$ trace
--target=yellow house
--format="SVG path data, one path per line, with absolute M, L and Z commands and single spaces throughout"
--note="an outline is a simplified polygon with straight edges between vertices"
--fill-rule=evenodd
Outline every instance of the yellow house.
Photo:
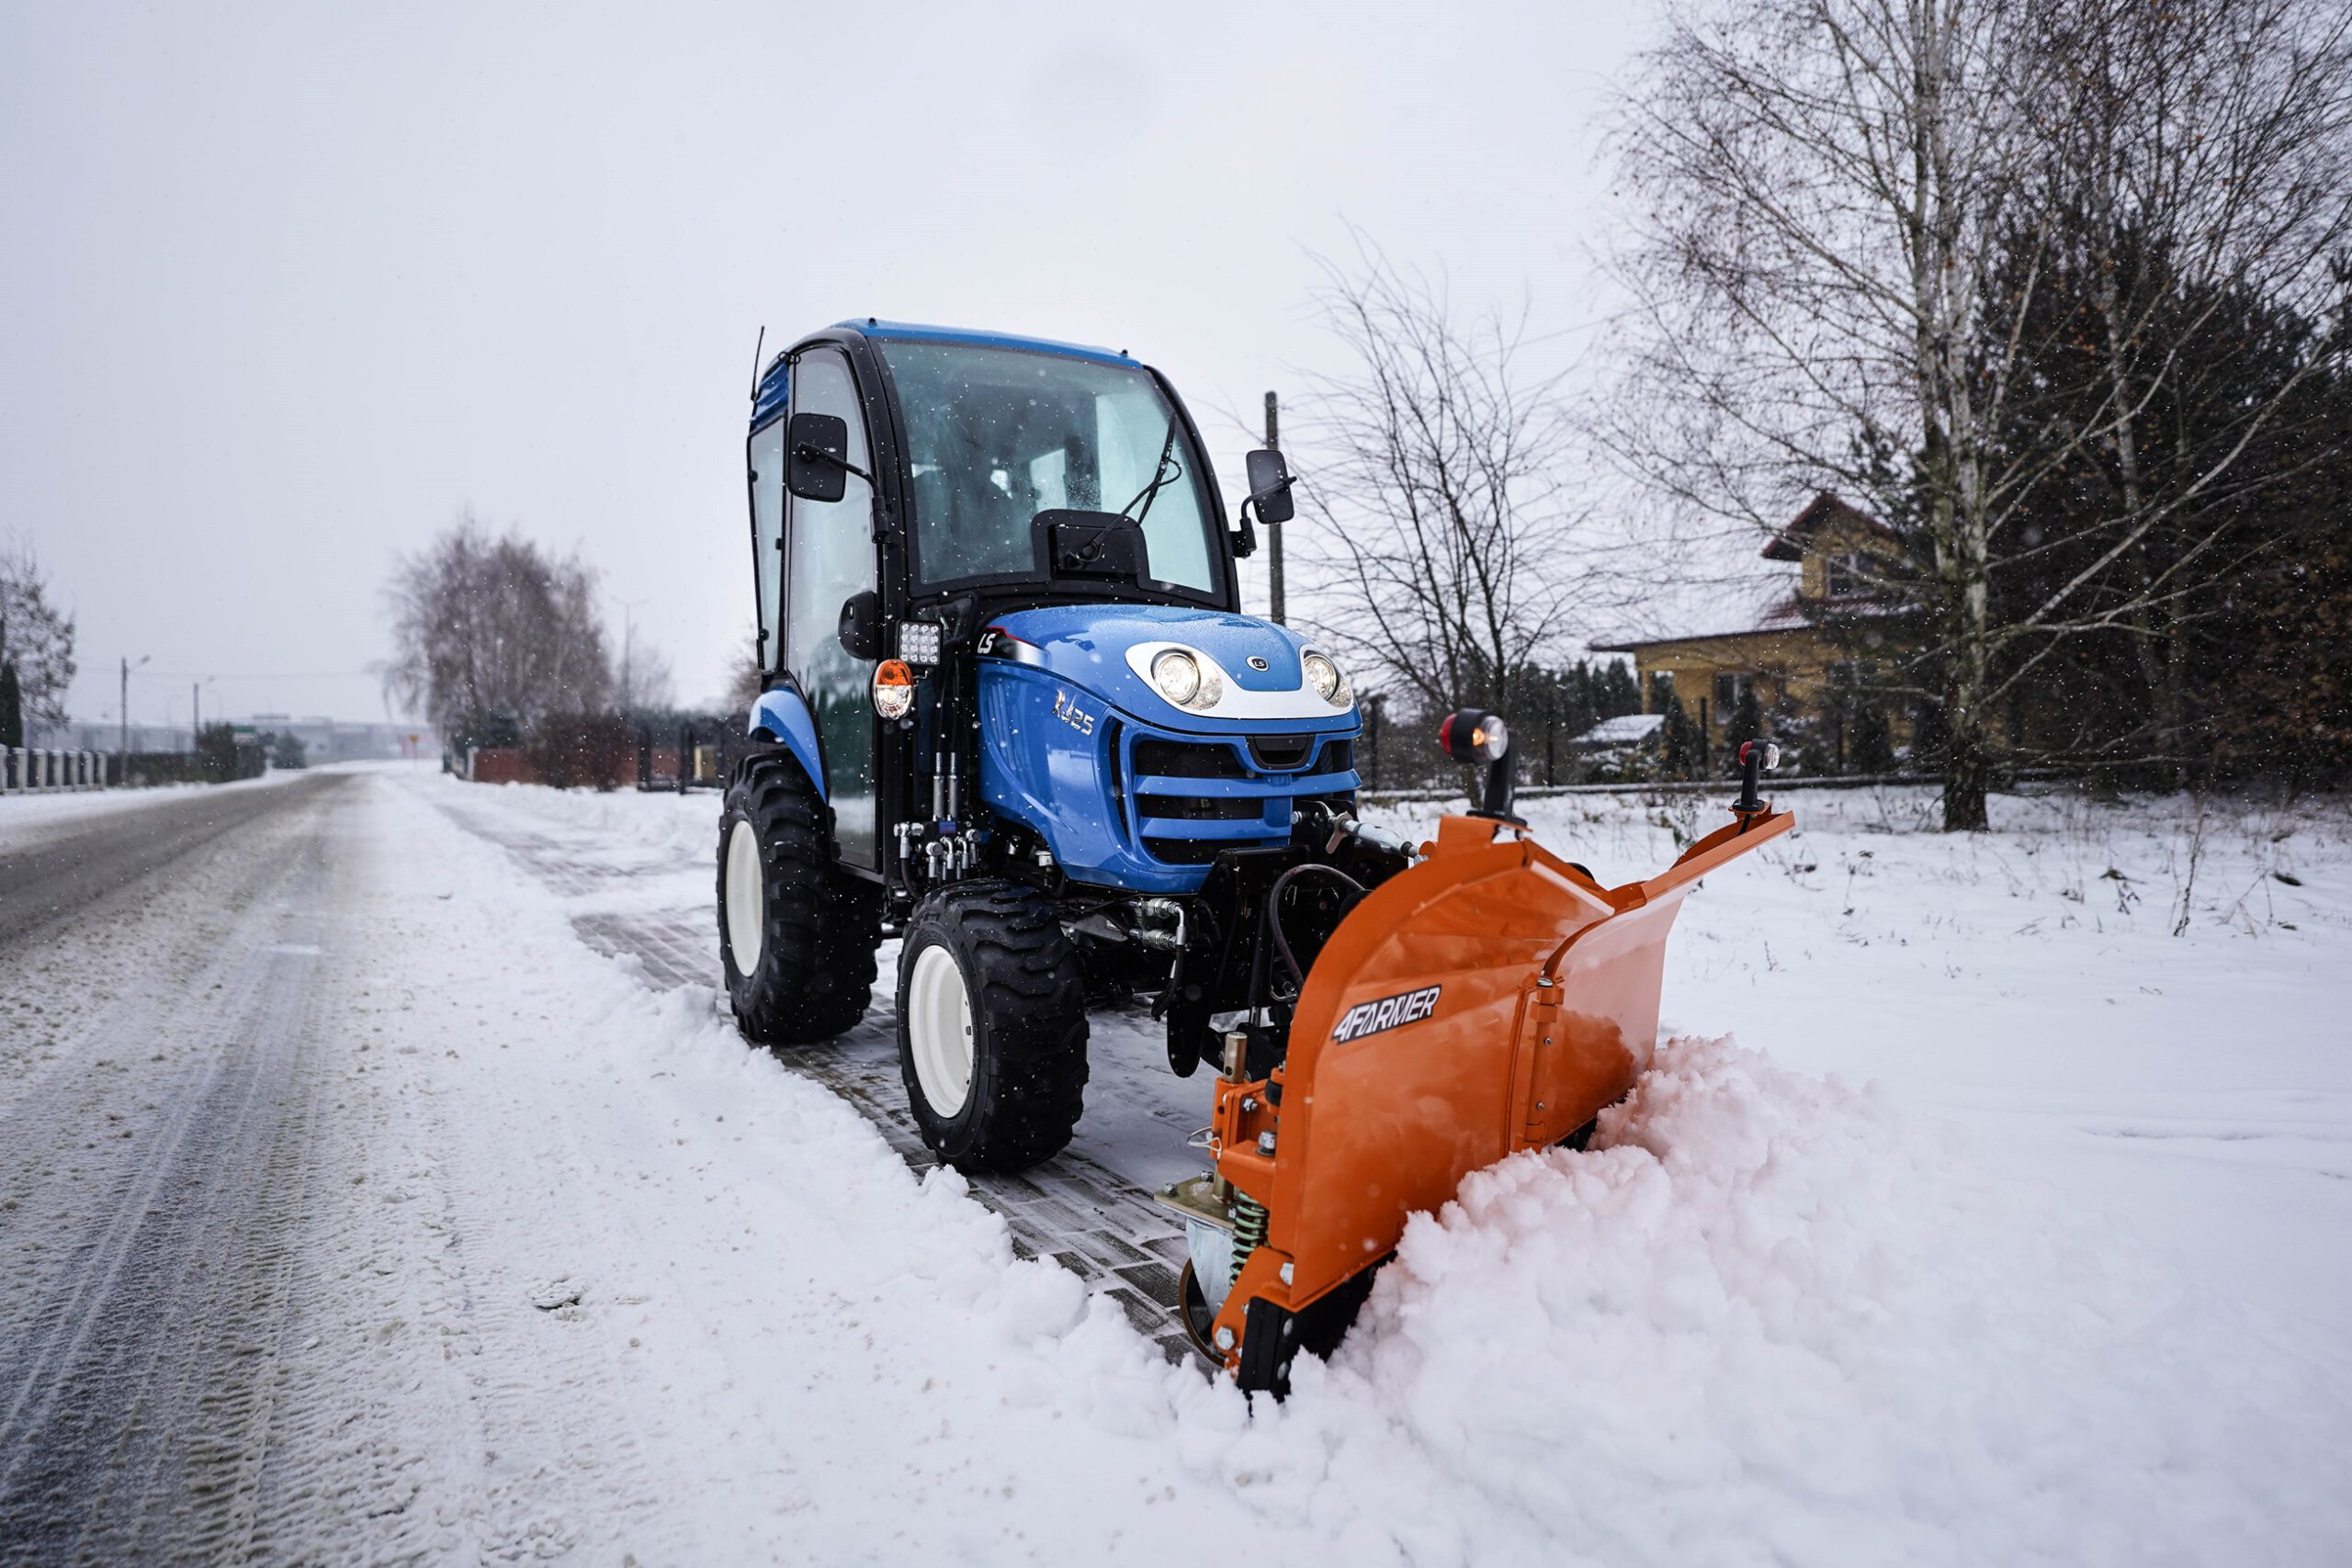
M 1594 645 L 1595 650 L 1633 656 L 1646 713 L 1656 705 L 1654 675 L 1668 676 L 1673 693 L 1714 748 L 1745 690 L 1752 686 L 1767 720 L 1833 718 L 1838 706 L 1827 700 L 1841 686 L 1850 691 L 1860 683 L 1860 661 L 1889 634 L 1865 630 L 1862 649 L 1840 646 L 1821 625 L 1826 619 L 1847 625 L 1882 614 L 1883 567 L 1899 550 L 1895 535 L 1885 525 L 1825 491 L 1817 495 L 1761 552 L 1765 561 L 1798 564 L 1798 572 L 1771 586 L 1759 612 L 1734 617 L 1732 625 L 1659 637 Z M 1816 761 L 1843 766 L 1845 736 L 1834 721 L 1821 742 L 1837 755 Z M 1898 744 L 1909 739 L 1907 715 L 1889 713 L 1890 738 Z

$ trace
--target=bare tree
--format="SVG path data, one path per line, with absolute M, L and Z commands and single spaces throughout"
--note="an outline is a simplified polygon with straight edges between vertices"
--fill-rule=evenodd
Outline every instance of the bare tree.
M 1510 679 L 1598 610 L 1613 580 L 1600 571 L 1598 528 L 1574 506 L 1570 493 L 1571 434 L 1555 378 L 1526 368 L 1526 311 L 1458 321 L 1441 285 L 1397 269 L 1367 244 L 1354 272 L 1327 263 L 1317 305 L 1354 363 L 1346 372 L 1312 378 L 1293 431 L 1299 459 L 1305 619 L 1323 640 L 1359 666 L 1359 679 L 1411 696 L 1431 712 L 1474 704 L 1502 707 Z
M 762 653 L 762 633 L 754 623 L 743 630 L 735 655 L 729 661 L 725 698 L 732 712 L 748 713 L 765 688 L 767 678 Z
M 388 590 L 396 652 L 384 675 L 388 695 L 426 715 L 454 747 L 494 741 L 514 743 L 550 716 L 596 713 L 609 705 L 613 685 L 603 632 L 595 610 L 595 572 L 575 556 L 557 558 L 515 533 L 494 538 L 468 513 L 423 552 L 399 561 Z
M 68 721 L 67 695 L 76 671 L 74 618 L 53 604 L 48 575 L 28 542 L 12 537 L 0 545 L 0 661 L 13 665 L 17 678 L 23 720 L 28 725 L 62 726 Z
M 2181 279 L 2112 292 L 2101 329 L 2114 333 L 2101 399 L 2087 415 L 2076 388 L 2050 384 L 2081 323 L 2046 298 L 2092 228 L 2116 261 L 2133 225 L 2156 224 L 2162 249 L 2216 280 L 2309 290 L 2343 237 L 2343 26 L 2292 0 L 2188 6 L 2190 23 L 2131 0 L 1728 0 L 1677 9 L 1627 96 L 1622 162 L 1641 217 L 1618 268 L 1638 300 L 1624 342 L 1632 371 L 1609 427 L 1614 449 L 1691 510 L 1770 530 L 1815 490 L 1839 490 L 1896 524 L 1917 546 L 1905 590 L 1921 613 L 1908 686 L 1932 701 L 1942 735 L 1945 827 L 1982 828 L 1998 707 L 2067 638 L 2132 628 L 2155 637 L 2202 552 L 2192 547 L 2152 570 L 2145 545 L 2219 497 L 2291 385 L 2218 434 L 2161 500 L 2142 484 L 2112 507 L 2103 545 L 2040 593 L 1996 599 L 1996 576 L 2055 547 L 2021 521 L 2048 483 L 2087 455 L 2129 450 L 2178 353 Z M 2333 353 L 2324 334 L 2296 349 L 2317 362 Z

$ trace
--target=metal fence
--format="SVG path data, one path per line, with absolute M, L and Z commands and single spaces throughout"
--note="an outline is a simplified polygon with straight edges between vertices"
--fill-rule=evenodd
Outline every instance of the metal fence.
M 637 732 L 637 787 L 641 791 L 674 791 L 681 794 L 696 789 L 725 789 L 737 761 L 750 745 L 741 720 L 684 720 L 672 732 L 641 726 Z
M 0 748 L 0 794 L 43 793 L 101 789 L 108 786 L 108 757 L 101 751 L 21 748 Z

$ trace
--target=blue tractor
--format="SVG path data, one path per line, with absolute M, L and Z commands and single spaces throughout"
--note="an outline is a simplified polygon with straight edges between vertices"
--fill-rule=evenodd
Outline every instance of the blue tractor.
M 1250 493 L 1230 530 L 1200 434 L 1167 378 L 1123 352 L 866 319 L 816 333 L 768 363 L 757 382 L 747 459 L 763 690 L 750 717 L 753 748 L 730 778 L 718 847 L 719 934 L 731 1009 L 747 1037 L 803 1044 L 839 1035 L 865 1012 L 883 935 L 899 933 L 897 1025 L 904 1081 L 921 1134 L 942 1159 L 969 1169 L 1018 1170 L 1060 1151 L 1082 1111 L 1090 1004 L 1145 999 L 1165 1026 L 1171 1068 L 1226 1063 L 1238 1035 L 1264 1056 L 1280 1049 L 1270 1021 L 1295 990 L 1297 967 L 1367 886 L 1408 863 L 1403 847 L 1353 822 L 1359 711 L 1341 669 L 1295 631 L 1241 613 L 1236 560 L 1254 548 L 1255 526 L 1291 515 L 1290 479 L 1274 451 L 1250 454 Z
M 1202 1175 L 1156 1194 L 1186 1226 L 1180 1315 L 1198 1348 L 1249 1389 L 1283 1390 L 1295 1352 L 1329 1347 L 1415 1213 L 1441 1207 L 1465 1174 L 1517 1151 L 1579 1141 L 1634 1082 L 1656 1040 L 1666 940 L 1681 901 L 1704 874 L 1792 827 L 1757 791 L 1770 749 L 1751 743 L 1732 823 L 1690 845 L 1667 872 L 1611 888 L 1535 842 L 1514 812 L 1509 728 L 1492 713 L 1458 711 L 1438 731 L 1445 754 L 1487 774 L 1482 806 L 1447 818 L 1418 852 L 1355 820 L 1355 698 L 1335 661 L 1290 629 L 1240 614 L 1235 561 L 1292 512 L 1289 477 L 1274 451 L 1249 455 L 1250 494 L 1229 530 L 1200 436 L 1165 378 L 1121 352 L 868 320 L 819 332 L 768 364 L 756 385 L 748 467 L 764 689 L 726 798 L 718 847 L 719 936 L 733 1012 L 749 1037 L 785 1045 L 832 1038 L 865 1013 L 883 934 L 900 935 L 896 1015 L 902 1077 L 921 1135 L 942 1159 L 968 1169 L 1019 1170 L 1061 1150 L 1081 1114 L 1091 1006 L 1148 1002 L 1178 1075 L 1213 1064 Z

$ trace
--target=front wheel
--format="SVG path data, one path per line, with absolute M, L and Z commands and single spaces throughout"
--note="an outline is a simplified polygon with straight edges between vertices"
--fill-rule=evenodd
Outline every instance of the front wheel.
M 1083 978 L 1076 953 L 1047 900 L 1033 890 L 1006 882 L 976 882 L 944 888 L 925 898 L 910 920 L 900 952 L 898 1010 L 902 1076 L 921 1135 L 942 1160 L 966 1169 L 1010 1171 L 1038 1164 L 1065 1147 L 1080 1117 L 1088 1072 Z

